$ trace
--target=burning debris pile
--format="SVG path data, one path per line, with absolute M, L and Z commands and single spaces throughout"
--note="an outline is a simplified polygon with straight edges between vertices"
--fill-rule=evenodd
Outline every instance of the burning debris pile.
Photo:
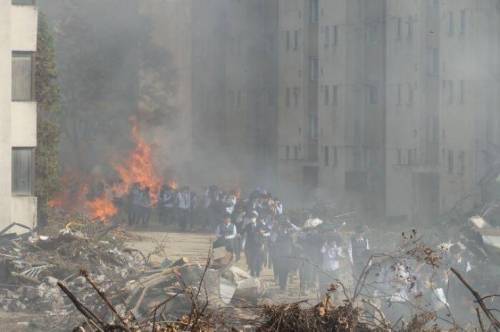
M 153 204 L 157 201 L 163 179 L 161 177 L 153 162 L 153 146 L 147 143 L 141 135 L 138 121 L 132 120 L 131 138 L 134 148 L 129 151 L 127 157 L 119 159 L 115 157 L 110 163 L 114 176 L 105 179 L 102 175 L 87 175 L 76 173 L 66 173 L 62 180 L 64 189 L 60 194 L 48 203 L 51 207 L 58 208 L 67 212 L 84 214 L 94 221 L 109 221 L 118 214 L 120 206 L 124 204 L 130 188 L 135 185 L 148 190 Z

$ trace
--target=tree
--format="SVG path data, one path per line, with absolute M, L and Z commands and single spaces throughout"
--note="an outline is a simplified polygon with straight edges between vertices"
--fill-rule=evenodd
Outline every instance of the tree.
M 60 131 L 58 123 L 58 119 L 60 112 L 59 85 L 58 87 L 53 37 L 49 29 L 45 16 L 41 13 L 39 17 L 38 26 L 38 37 L 36 57 L 36 76 L 35 80 L 36 84 L 36 99 L 38 104 L 37 121 L 37 147 L 35 157 L 35 193 L 38 198 L 38 224 L 40 228 L 47 224 L 47 216 L 48 202 L 59 190 L 60 185 L 59 166 L 59 141 Z

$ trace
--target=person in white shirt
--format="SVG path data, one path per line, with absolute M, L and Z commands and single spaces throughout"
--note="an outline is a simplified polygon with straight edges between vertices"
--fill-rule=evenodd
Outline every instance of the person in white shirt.
M 191 225 L 191 193 L 188 187 L 184 187 L 177 195 L 177 210 L 178 214 L 177 219 L 180 226 L 183 231 L 186 231 Z
M 339 235 L 335 235 L 324 243 L 321 249 L 322 261 L 322 271 L 320 271 L 319 282 L 320 280 L 320 290 L 322 296 L 328 289 L 330 285 L 339 279 L 339 272 L 341 260 L 345 257 L 343 250 L 341 246 L 341 240 Z
M 216 239 L 213 244 L 213 249 L 218 248 L 224 246 L 228 252 L 233 253 L 234 251 L 234 241 L 237 235 L 236 227 L 231 221 L 230 215 L 225 215 L 223 222 L 217 226 L 216 233 Z

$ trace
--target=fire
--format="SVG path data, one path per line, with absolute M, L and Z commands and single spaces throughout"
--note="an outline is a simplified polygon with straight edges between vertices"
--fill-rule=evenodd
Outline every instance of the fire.
M 168 183 L 169 187 L 175 190 L 179 189 L 178 188 L 178 183 L 174 180 L 170 180 Z
M 71 213 L 77 212 L 84 203 L 86 201 L 86 197 L 89 191 L 89 178 L 81 176 L 77 174 L 72 172 L 67 172 L 62 178 L 61 182 L 64 190 L 56 195 L 53 199 L 48 202 L 48 205 L 53 208 L 59 208 Z
M 128 192 L 129 188 L 135 183 L 137 183 L 143 188 L 149 187 L 152 199 L 152 202 L 156 202 L 159 194 L 162 180 L 155 170 L 153 163 L 151 146 L 144 141 L 139 132 L 139 128 L 137 123 L 134 120 L 132 130 L 132 138 L 135 144 L 135 148 L 130 154 L 124 165 L 115 165 L 115 169 L 121 179 L 121 184 L 112 190 L 118 195 L 121 196 Z
M 117 214 L 118 210 L 113 201 L 115 197 L 124 197 L 128 192 L 130 188 L 133 184 L 138 183 L 143 189 L 149 187 L 153 204 L 157 201 L 162 181 L 154 167 L 152 157 L 152 149 L 151 145 L 147 144 L 140 134 L 138 123 L 134 121 L 132 124 L 132 139 L 135 146 L 123 163 L 115 163 L 114 168 L 120 178 L 120 182 L 110 185 L 105 185 L 104 190 L 96 195 L 92 194 L 89 198 L 89 193 L 93 183 L 105 183 L 100 179 L 70 174 L 63 177 L 63 183 L 64 191 L 62 192 L 49 202 L 49 206 L 60 208 L 69 213 L 80 212 L 86 213 L 93 220 L 100 221 L 104 221 L 108 220 Z
M 112 201 L 111 201 L 105 196 L 103 196 L 91 201 L 86 202 L 85 206 L 87 211 L 89 211 L 90 217 L 94 220 L 99 220 L 103 221 L 108 219 L 114 216 L 118 213 L 118 209 L 115 206 Z

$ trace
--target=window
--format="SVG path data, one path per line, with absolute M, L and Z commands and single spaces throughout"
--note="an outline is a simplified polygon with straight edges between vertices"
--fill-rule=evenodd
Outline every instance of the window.
M 26 6 L 31 5 L 35 5 L 35 0 L 12 0 L 12 4 L 15 5 L 24 5 Z
M 12 195 L 32 195 L 33 191 L 34 177 L 33 148 L 12 148 Z
M 238 90 L 237 95 L 236 106 L 239 107 L 241 106 L 242 96 L 241 90 Z
M 291 107 L 290 106 L 290 104 L 291 92 L 289 87 L 287 87 L 286 90 L 285 103 L 287 108 Z
M 408 106 L 412 106 L 413 105 L 414 97 L 414 93 L 413 88 L 411 84 L 408 84 Z
M 338 85 L 333 85 L 332 88 L 332 104 L 335 106 L 339 105 L 338 104 Z
M 449 93 L 448 98 L 448 103 L 451 104 L 453 103 L 454 97 L 454 83 L 451 79 L 450 81 L 449 79 L 448 84 Z
M 375 22 L 375 24 L 371 24 L 367 25 L 367 40 L 371 43 L 375 44 L 377 40 L 378 34 L 378 26 Z
M 294 87 L 293 92 L 294 103 L 294 107 L 298 107 L 299 103 L 300 88 L 298 87 Z
M 452 150 L 449 150 L 448 153 L 448 173 L 452 174 L 454 169 L 454 154 Z
M 402 97 L 401 84 L 398 84 L 397 87 L 397 105 L 401 105 L 402 101 Z
M 319 58 L 317 57 L 312 57 L 312 55 L 309 59 L 310 63 L 309 65 L 310 75 L 310 79 L 311 81 L 315 81 L 318 79 L 319 75 Z
M 333 39 L 332 44 L 333 46 L 337 46 L 338 42 L 338 27 L 339 26 L 335 25 L 333 27 Z
M 268 106 L 273 106 L 274 104 L 274 95 L 272 90 L 268 90 Z
M 294 159 L 297 160 L 299 159 L 299 150 L 298 146 L 294 146 Z
M 465 172 L 465 152 L 463 151 L 462 150 L 459 154 L 458 159 L 458 170 L 459 174 L 464 174 Z
M 401 39 L 402 31 L 402 20 L 401 18 L 397 18 L 396 27 L 396 35 L 397 40 L 399 40 Z
M 319 19 L 319 0 L 309 0 L 310 2 L 310 23 L 318 23 Z
M 291 47 L 290 48 L 291 43 L 290 36 L 290 31 L 286 31 L 286 50 L 289 51 Z
M 330 90 L 328 85 L 325 85 L 324 88 L 324 105 L 327 106 L 329 105 L 330 99 Z
M 285 159 L 288 160 L 290 159 L 290 147 L 288 144 L 285 149 Z
M 466 10 L 464 9 L 460 11 L 460 35 L 463 36 L 465 35 L 466 27 Z
M 300 31 L 296 30 L 294 32 L 294 43 L 293 48 L 294 50 L 298 50 L 298 36 L 299 32 Z
M 330 154 L 329 156 L 330 151 L 328 146 L 325 146 L 324 149 L 324 165 L 325 167 L 329 166 L 329 164 Z
M 330 37 L 330 28 L 331 27 L 327 26 L 325 28 L 324 36 L 325 38 L 324 43 L 324 47 L 327 48 L 329 47 Z
M 409 16 L 408 21 L 408 32 L 407 37 L 408 41 L 411 41 L 413 37 L 413 20 L 411 16 Z
M 402 165 L 402 153 L 401 149 L 397 149 L 397 165 Z
M 429 75 L 435 76 L 439 74 L 439 52 L 438 48 L 431 48 L 429 52 Z
M 464 104 L 465 98 L 465 82 L 466 81 L 462 80 L 460 82 L 460 104 Z
M 333 159 L 332 163 L 334 167 L 336 167 L 338 163 L 338 151 L 337 146 L 334 146 L 333 149 Z
M 372 104 L 377 104 L 377 98 L 378 96 L 377 87 L 372 85 L 373 86 L 369 86 L 369 103 Z
M 233 90 L 229 90 L 229 103 L 231 108 L 233 108 L 235 104 L 235 98 Z
M 454 32 L 454 16 L 453 12 L 450 12 L 449 15 L 448 24 L 449 22 L 448 33 L 448 34 L 450 37 L 453 36 Z
M 34 81 L 33 58 L 33 52 L 13 52 L 12 59 L 12 101 L 32 101 L 34 97 Z
M 312 139 L 317 139 L 318 137 L 318 114 L 315 112 L 310 112 L 309 115 L 309 138 Z

